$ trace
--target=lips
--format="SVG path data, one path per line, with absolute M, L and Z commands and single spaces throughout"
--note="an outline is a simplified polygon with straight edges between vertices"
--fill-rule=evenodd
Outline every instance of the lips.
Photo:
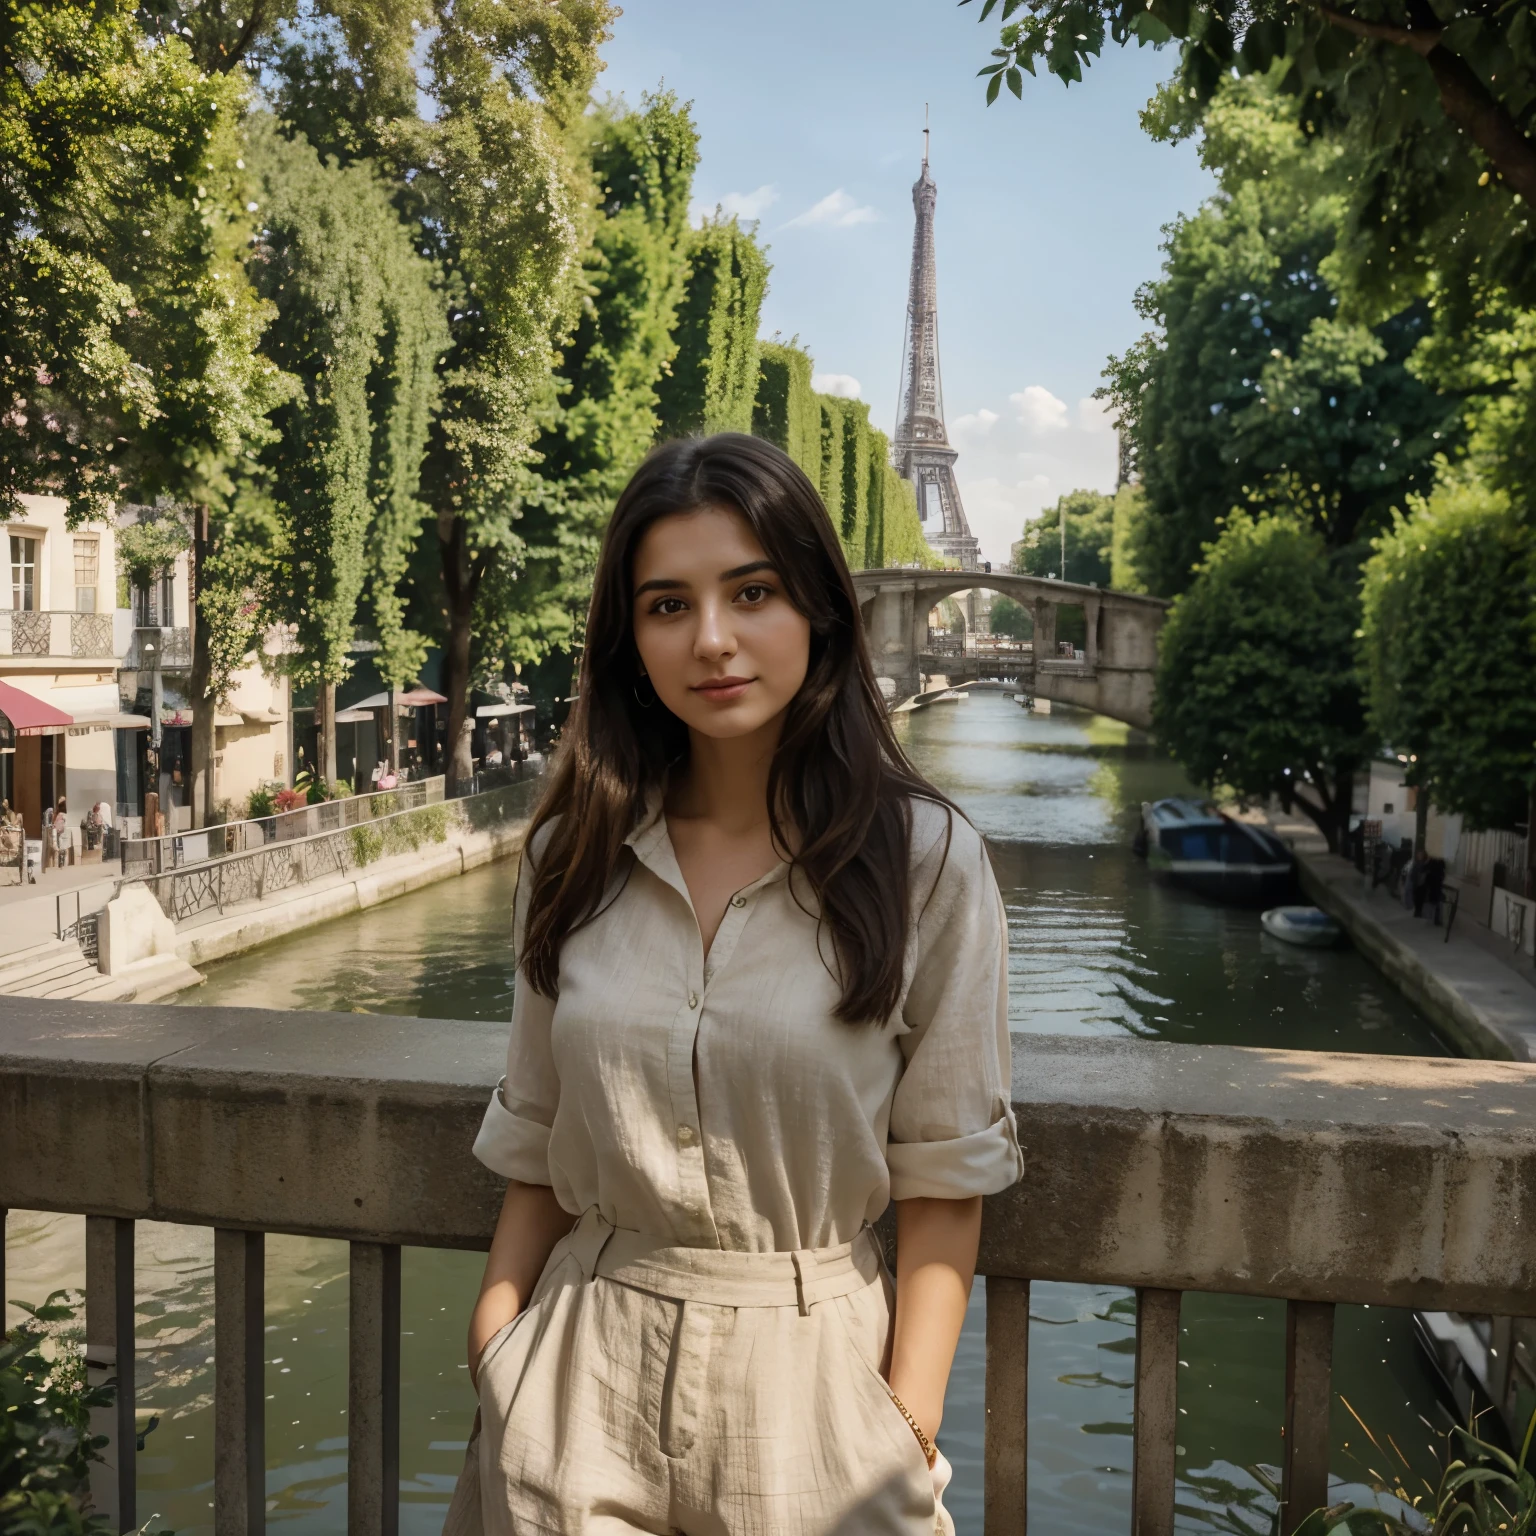
M 753 679 L 745 677 L 727 676 L 720 678 L 713 678 L 693 686 L 693 691 L 711 702 L 728 702 L 740 698 Z

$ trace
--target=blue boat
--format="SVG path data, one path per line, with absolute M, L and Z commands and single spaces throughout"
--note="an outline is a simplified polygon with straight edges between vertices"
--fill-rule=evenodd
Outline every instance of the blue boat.
M 1189 798 L 1175 797 L 1142 804 L 1142 827 L 1136 839 L 1136 851 L 1146 856 L 1149 868 L 1172 881 L 1214 899 L 1244 905 L 1275 906 L 1293 892 L 1296 866 L 1291 850 L 1269 831 L 1222 814 L 1210 803 Z

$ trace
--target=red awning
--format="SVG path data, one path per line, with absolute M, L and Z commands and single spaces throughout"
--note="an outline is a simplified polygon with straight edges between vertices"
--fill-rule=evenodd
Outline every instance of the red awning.
M 75 723 L 72 716 L 12 685 L 0 681 L 0 713 L 9 719 L 17 734 L 23 736 L 39 736 L 55 734 Z

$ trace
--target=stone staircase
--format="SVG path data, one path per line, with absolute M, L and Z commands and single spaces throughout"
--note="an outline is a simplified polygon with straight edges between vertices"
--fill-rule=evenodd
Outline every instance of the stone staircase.
M 63 999 L 110 1000 L 121 998 L 124 989 L 120 981 L 101 974 L 96 965 L 88 959 L 75 939 L 60 940 L 55 938 L 0 956 L 0 995 Z

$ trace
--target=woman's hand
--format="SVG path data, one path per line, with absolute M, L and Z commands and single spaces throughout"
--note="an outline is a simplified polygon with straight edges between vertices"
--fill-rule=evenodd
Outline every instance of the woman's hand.
M 945 1391 L 970 1292 L 979 1244 L 982 1203 L 980 1196 L 964 1199 L 913 1198 L 896 1203 L 897 1247 L 896 1314 L 888 1379 L 891 1389 L 934 1443 L 942 1419 Z
M 487 1343 L 522 1311 L 557 1242 L 571 1230 L 575 1219 L 559 1206 L 550 1187 L 509 1181 L 483 1276 L 479 1295 L 470 1319 L 467 1346 L 472 1387 L 478 1387 L 479 1362 Z

